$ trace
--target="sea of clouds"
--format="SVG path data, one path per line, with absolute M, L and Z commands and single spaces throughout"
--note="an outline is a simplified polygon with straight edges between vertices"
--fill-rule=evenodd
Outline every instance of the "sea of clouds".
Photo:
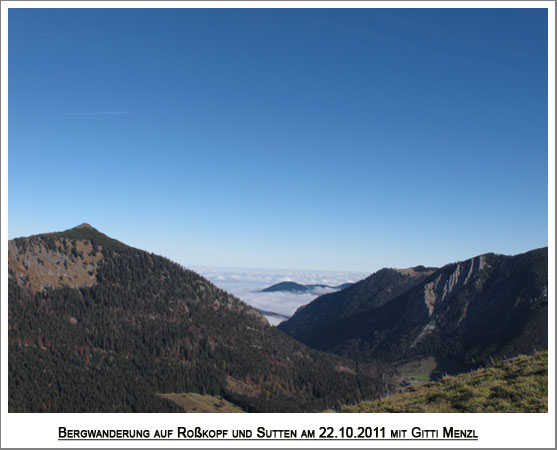
M 323 288 L 313 293 L 267 292 L 259 292 L 263 289 L 282 281 L 292 281 L 302 284 L 323 284 L 331 286 L 336 286 L 349 282 L 357 282 L 370 274 L 355 272 L 308 271 L 304 270 L 278 270 L 210 267 L 190 267 L 195 271 L 211 281 L 217 286 L 234 295 L 255 308 L 280 314 L 289 317 L 301 306 L 310 302 L 320 295 L 334 291 L 334 289 Z M 273 326 L 286 319 L 267 314 L 266 317 Z

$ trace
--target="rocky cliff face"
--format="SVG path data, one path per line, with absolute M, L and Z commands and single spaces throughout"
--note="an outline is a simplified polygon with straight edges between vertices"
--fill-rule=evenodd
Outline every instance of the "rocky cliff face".
M 467 287 L 468 283 L 474 283 L 474 289 L 481 292 L 482 284 L 486 277 L 481 275 L 486 266 L 487 255 L 481 255 L 476 257 L 454 265 L 448 270 L 440 271 L 433 280 L 428 282 L 423 285 L 423 299 L 426 306 L 429 318 L 434 316 L 436 309 L 442 308 L 444 302 L 456 292 L 460 292 Z M 430 333 L 434 331 L 437 327 L 435 318 L 432 318 L 424 327 L 410 347 L 413 348 L 420 342 Z M 462 307 L 462 312 L 455 325 L 458 326 L 466 316 L 469 302 Z

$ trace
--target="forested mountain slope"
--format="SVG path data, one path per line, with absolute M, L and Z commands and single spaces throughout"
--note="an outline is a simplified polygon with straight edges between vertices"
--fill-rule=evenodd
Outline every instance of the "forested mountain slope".
M 330 326 L 345 318 L 367 312 L 379 307 L 418 284 L 431 274 L 436 269 L 420 267 L 399 270 L 384 268 L 364 279 L 338 292 L 322 295 L 310 303 L 299 308 L 290 320 L 281 323 L 278 327 L 288 334 L 312 346 L 328 348 L 327 339 L 335 341 L 337 337 L 329 334 Z
M 312 350 L 272 327 L 255 310 L 198 275 L 165 258 L 127 246 L 85 224 L 67 231 L 15 239 L 9 242 L 9 411 L 14 412 L 158 412 L 179 411 L 178 406 L 154 394 L 170 392 L 195 392 L 222 396 L 248 411 L 316 411 L 377 396 L 384 389 L 387 368 L 369 364 L 357 364 L 344 358 Z
M 509 357 L 547 348 L 548 333 L 547 310 L 547 276 L 548 260 L 547 247 L 514 256 L 486 254 L 427 273 L 425 277 L 405 281 L 391 269 L 384 269 L 343 291 L 323 296 L 297 311 L 291 319 L 279 325 L 280 329 L 314 348 L 332 352 L 361 361 L 379 360 L 392 362 L 429 355 L 439 360 L 438 372 L 458 372 L 486 362 L 493 356 Z

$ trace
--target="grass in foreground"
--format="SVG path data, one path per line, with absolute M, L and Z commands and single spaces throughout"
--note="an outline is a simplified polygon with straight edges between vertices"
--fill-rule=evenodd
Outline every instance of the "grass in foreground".
M 196 393 L 166 393 L 162 394 L 156 394 L 160 397 L 171 401 L 184 409 L 184 412 L 199 413 L 243 413 L 244 411 L 237 406 L 221 398 L 208 395 L 204 395 Z
M 496 364 L 492 367 L 478 370 L 456 376 L 448 376 L 437 381 L 410 387 L 407 392 L 374 401 L 368 401 L 352 406 L 345 406 L 342 412 L 413 412 L 422 413 L 437 412 L 441 413 L 456 412 L 548 412 L 548 352 L 540 352 L 532 356 L 521 356 Z
M 424 382 L 431 381 L 432 374 L 437 366 L 437 360 L 433 357 L 426 357 L 417 360 L 411 361 L 397 367 L 398 371 L 402 377 L 416 380 L 418 382 Z

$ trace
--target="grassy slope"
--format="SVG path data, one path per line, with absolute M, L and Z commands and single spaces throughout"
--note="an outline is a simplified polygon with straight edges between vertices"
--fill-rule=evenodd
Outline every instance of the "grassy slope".
M 432 375 L 436 369 L 437 363 L 436 359 L 431 356 L 412 360 L 396 367 L 401 376 L 405 378 L 409 378 L 421 383 L 425 382 L 432 381 Z
M 160 397 L 171 401 L 180 407 L 183 408 L 184 412 L 207 413 L 243 413 L 244 411 L 240 408 L 232 403 L 225 400 L 220 397 L 195 393 L 166 393 L 164 394 L 156 394 Z
M 407 392 L 378 400 L 344 407 L 343 412 L 485 412 L 548 412 L 548 352 L 540 352 L 533 356 L 520 356 L 507 361 L 498 363 L 491 367 L 456 376 L 445 377 L 438 381 L 418 386 L 411 386 Z

